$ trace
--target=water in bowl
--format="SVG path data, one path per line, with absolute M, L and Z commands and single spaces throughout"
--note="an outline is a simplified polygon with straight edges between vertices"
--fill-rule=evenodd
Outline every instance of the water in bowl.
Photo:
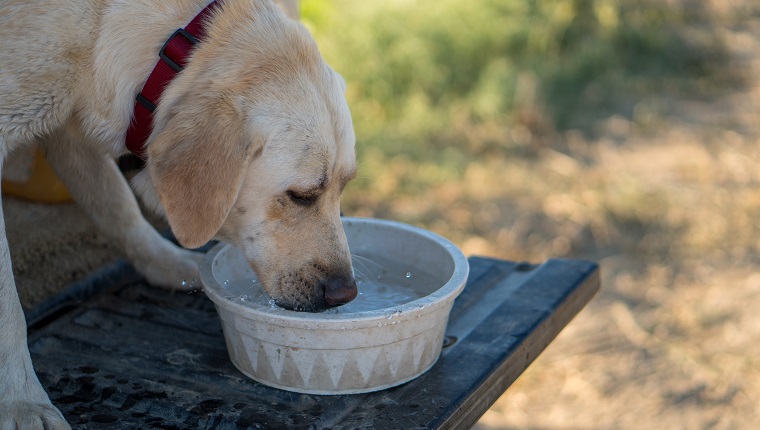
M 390 308 L 416 300 L 430 294 L 443 285 L 437 277 L 418 267 L 411 267 L 387 258 L 375 256 L 366 257 L 361 255 L 352 254 L 352 262 L 359 293 L 353 301 L 346 304 L 327 311 L 333 313 L 351 313 Z
M 442 286 L 443 282 L 439 278 L 420 268 L 409 267 L 403 263 L 397 262 L 383 257 L 352 254 L 352 261 L 359 294 L 352 302 L 325 311 L 334 314 L 353 313 L 385 309 L 411 302 L 430 294 Z M 238 301 L 244 304 L 258 304 L 277 308 L 275 301 L 270 298 L 256 279 L 242 279 L 225 281 L 225 288 L 236 296 Z

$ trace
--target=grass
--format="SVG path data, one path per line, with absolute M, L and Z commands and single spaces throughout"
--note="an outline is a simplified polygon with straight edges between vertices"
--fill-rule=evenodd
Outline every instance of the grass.
M 360 176 L 346 191 L 345 212 L 395 218 L 432 228 L 461 240 L 481 240 L 495 245 L 489 251 L 508 257 L 528 250 L 528 257 L 547 256 L 546 236 L 536 243 L 522 233 L 516 238 L 512 226 L 534 230 L 552 229 L 551 236 L 563 236 L 558 230 L 574 231 L 575 237 L 565 237 L 547 249 L 594 255 L 627 242 L 644 253 L 672 252 L 675 248 L 654 244 L 662 231 L 681 232 L 679 252 L 719 245 L 714 238 L 686 236 L 689 221 L 673 207 L 669 220 L 661 217 L 674 203 L 664 190 L 636 174 L 605 177 L 602 153 L 629 144 L 631 134 L 650 135 L 666 127 L 676 99 L 709 98 L 741 85 L 743 77 L 722 67 L 730 55 L 720 34 L 709 30 L 715 18 L 708 6 L 699 2 L 665 2 L 641 0 L 566 0 L 551 2 L 516 0 L 480 0 L 473 4 L 450 0 L 367 2 L 303 0 L 302 19 L 313 32 L 328 62 L 345 77 L 356 129 Z M 529 222 L 513 211 L 529 212 Z
M 345 77 L 357 135 L 361 177 L 346 191 L 345 212 L 400 218 L 431 227 L 445 215 L 436 210 L 455 198 L 467 207 L 480 203 L 469 195 L 472 188 L 490 189 L 484 198 L 506 197 L 515 182 L 535 181 L 529 171 L 521 178 L 522 168 L 535 165 L 546 148 L 573 156 L 561 134 L 574 129 L 586 136 L 597 136 L 596 124 L 615 113 L 644 122 L 641 101 L 669 89 L 677 93 L 692 91 L 726 55 L 717 37 L 709 35 L 694 39 L 674 25 L 691 20 L 704 20 L 706 12 L 691 8 L 667 7 L 656 1 L 568 0 L 553 2 L 514 0 L 480 0 L 475 5 L 451 0 L 368 2 L 303 0 L 302 18 L 314 33 L 328 62 Z M 503 175 L 482 175 L 481 160 L 490 160 L 488 168 Z M 392 200 L 401 213 L 388 206 Z M 464 228 L 479 230 L 472 222 Z M 480 178 L 482 184 L 469 183 Z
M 327 59 L 351 84 L 349 100 L 355 113 L 357 131 L 364 141 L 391 151 L 429 157 L 426 146 L 444 147 L 466 141 L 474 149 L 489 143 L 508 148 L 525 142 L 517 136 L 499 135 L 496 129 L 521 124 L 531 128 L 555 127 L 560 130 L 588 126 L 613 108 L 625 107 L 643 96 L 707 76 L 710 68 L 723 54 L 718 40 L 709 37 L 693 38 L 672 26 L 690 19 L 705 19 L 696 8 L 667 7 L 656 1 L 564 0 L 551 2 L 523 0 L 480 0 L 473 4 L 451 0 L 367 2 L 305 0 L 302 5 L 303 18 L 316 35 Z M 406 146 L 426 142 L 418 152 Z
M 344 213 L 394 219 L 420 225 L 450 238 L 467 253 L 538 262 L 553 257 L 590 258 L 602 263 L 602 292 L 484 417 L 479 428 L 756 428 L 760 423 L 754 411 L 760 399 L 760 373 L 760 321 L 753 310 L 760 307 L 760 190 L 760 131 L 755 113 L 760 110 L 760 9 L 753 1 L 639 0 L 480 0 L 473 2 L 438 0 L 363 2 L 343 0 L 301 0 L 302 16 L 330 64 L 345 77 L 356 130 L 360 176 L 345 189 Z

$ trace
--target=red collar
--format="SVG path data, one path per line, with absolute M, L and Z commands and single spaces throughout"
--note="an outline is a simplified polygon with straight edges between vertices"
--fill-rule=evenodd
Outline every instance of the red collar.
M 177 29 L 167 41 L 159 52 L 159 60 L 147 80 L 143 88 L 136 98 L 133 118 L 126 135 L 126 145 L 129 150 L 140 158 L 145 159 L 145 144 L 152 130 L 153 118 L 153 113 L 164 89 L 186 64 L 188 58 L 195 44 L 199 42 L 205 35 L 206 18 L 218 2 L 218 0 L 214 0 L 205 8 L 183 29 Z

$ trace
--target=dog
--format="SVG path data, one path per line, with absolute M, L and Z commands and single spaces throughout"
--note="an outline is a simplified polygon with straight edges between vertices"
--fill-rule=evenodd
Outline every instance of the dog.
M 316 311 L 351 301 L 357 294 L 350 255 L 340 218 L 339 200 L 344 186 L 356 175 L 355 138 L 342 78 L 326 64 L 307 30 L 268 0 L 186 0 L 2 0 L 0 8 L 0 162 L 20 145 L 37 144 L 73 197 L 104 235 L 119 246 L 125 257 L 154 286 L 182 290 L 184 280 L 196 279 L 200 253 L 190 251 L 214 239 L 232 243 L 242 250 L 270 296 L 283 308 Z M 0 429 L 70 428 L 60 412 L 52 405 L 33 370 L 26 339 L 26 327 L 13 276 L 4 223 L 0 212 L 0 395 Z M 150 105 L 141 99 L 163 46 L 175 36 L 194 44 L 183 65 L 156 100 L 145 147 L 140 148 L 146 167 L 131 180 L 133 191 L 113 161 L 128 152 L 124 141 L 137 120 L 137 108 Z M 182 249 L 163 237 L 143 218 L 138 202 L 166 218 Z M 176 31 L 203 13 L 203 38 Z

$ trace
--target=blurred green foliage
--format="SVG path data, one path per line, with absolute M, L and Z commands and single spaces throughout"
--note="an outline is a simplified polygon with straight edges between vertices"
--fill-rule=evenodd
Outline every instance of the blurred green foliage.
M 671 7 L 660 1 L 632 0 L 412 0 L 362 1 L 347 0 L 301 0 L 302 19 L 312 31 L 326 59 L 349 82 L 349 98 L 360 147 L 382 148 L 385 154 L 404 154 L 414 160 L 430 158 L 430 152 L 466 142 L 470 155 L 482 155 L 494 150 L 518 151 L 530 138 L 576 127 L 589 132 L 595 120 L 613 110 L 630 111 L 638 99 L 673 85 L 683 85 L 708 73 L 707 66 L 721 54 L 718 41 L 692 38 L 675 30 L 685 20 L 701 20 L 698 7 Z M 515 133 L 509 131 L 516 126 L 524 126 Z
M 700 94 L 720 81 L 715 74 L 726 52 L 716 33 L 709 30 L 711 16 L 697 1 L 625 0 L 410 0 L 361 1 L 351 0 L 301 0 L 301 18 L 314 36 L 327 62 L 347 79 L 347 96 L 356 129 L 359 176 L 346 190 L 343 201 L 345 213 L 400 219 L 453 235 L 479 234 L 493 241 L 506 214 L 494 215 L 490 233 L 468 216 L 450 219 L 484 205 L 475 201 L 486 189 L 497 206 L 525 191 L 512 190 L 507 198 L 490 185 L 500 184 L 529 181 L 539 188 L 544 186 L 539 174 L 543 149 L 550 147 L 569 154 L 565 135 L 573 129 L 592 139 L 598 131 L 598 125 L 615 114 L 642 124 L 642 128 L 652 128 L 656 114 L 651 108 L 669 97 Z

